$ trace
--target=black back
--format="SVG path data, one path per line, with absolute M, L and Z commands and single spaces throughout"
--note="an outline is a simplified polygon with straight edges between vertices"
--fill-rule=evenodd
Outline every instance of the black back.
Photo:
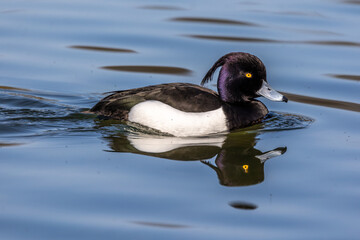
M 165 84 L 150 86 L 146 87 L 114 92 L 97 103 L 90 111 L 103 117 L 122 120 L 127 120 L 128 116 L 128 113 L 133 106 L 141 102 L 149 100 L 155 100 L 160 101 L 182 111 L 189 112 L 203 112 L 215 110 L 221 107 L 222 103 L 217 93 L 209 89 L 197 85 L 186 83 L 171 83 L 169 84 Z

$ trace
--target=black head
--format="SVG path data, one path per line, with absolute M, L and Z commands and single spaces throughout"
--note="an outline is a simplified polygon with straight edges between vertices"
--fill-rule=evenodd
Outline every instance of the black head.
M 223 101 L 231 103 L 251 101 L 255 97 L 263 96 L 271 100 L 278 101 L 287 101 L 287 99 L 269 86 L 266 79 L 266 68 L 260 59 L 255 56 L 248 53 L 238 52 L 234 52 L 225 55 L 218 60 L 210 69 L 202 80 L 201 85 L 204 85 L 206 82 L 211 81 L 213 74 L 217 68 L 222 66 L 219 74 L 217 87 L 220 97 Z

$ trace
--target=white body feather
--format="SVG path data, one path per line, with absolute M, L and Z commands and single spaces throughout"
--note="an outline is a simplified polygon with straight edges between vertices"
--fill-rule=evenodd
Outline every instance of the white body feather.
M 217 109 L 212 111 L 195 113 L 196 112 L 185 112 L 181 111 L 159 101 L 151 100 L 136 104 L 130 111 L 128 117 L 129 121 L 137 123 L 158 130 L 162 132 L 171 134 L 175 136 L 197 136 L 228 131 L 228 128 L 226 122 L 226 118 L 222 108 Z

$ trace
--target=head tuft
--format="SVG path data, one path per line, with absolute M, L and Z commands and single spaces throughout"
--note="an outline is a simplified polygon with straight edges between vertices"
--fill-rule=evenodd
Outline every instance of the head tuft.
M 208 82 L 212 80 L 212 77 L 217 68 L 218 68 L 222 66 L 228 62 L 236 62 L 243 58 L 254 58 L 253 60 L 262 62 L 258 59 L 258 58 L 250 54 L 242 52 L 233 52 L 223 56 L 214 63 L 214 64 L 208 71 L 204 77 L 201 82 L 201 85 L 203 85 Z

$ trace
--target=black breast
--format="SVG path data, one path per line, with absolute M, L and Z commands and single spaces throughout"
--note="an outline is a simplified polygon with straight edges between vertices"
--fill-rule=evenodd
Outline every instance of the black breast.
M 223 105 L 223 109 L 228 121 L 228 126 L 230 130 L 250 126 L 258 123 L 268 114 L 268 110 L 265 105 L 261 102 L 256 100 L 251 101 L 242 103 L 232 104 L 226 103 Z
M 106 117 L 116 119 L 127 120 L 128 113 L 133 106 L 141 102 L 149 100 L 155 100 L 160 101 L 182 111 L 189 112 L 202 112 L 211 111 L 220 108 L 222 103 L 217 93 L 209 89 L 197 85 L 185 83 L 172 83 L 168 84 L 163 84 L 128 90 L 114 92 L 114 93 L 106 97 L 96 104 L 90 111 L 96 114 Z

